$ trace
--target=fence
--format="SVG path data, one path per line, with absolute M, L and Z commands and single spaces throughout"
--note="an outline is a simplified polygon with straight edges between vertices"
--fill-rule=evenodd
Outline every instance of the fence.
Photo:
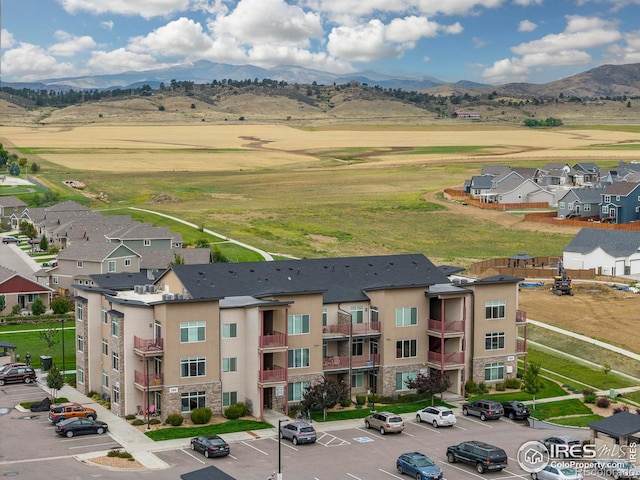
M 469 194 L 462 190 L 448 188 L 444 189 L 444 193 L 454 200 L 461 200 L 470 205 L 483 209 L 498 210 L 502 211 L 515 210 L 545 208 L 549 208 L 549 204 L 546 202 L 529 202 L 507 203 L 492 203 L 482 202 L 476 199 L 471 198 Z
M 469 270 L 472 275 L 479 276 L 483 275 L 488 270 L 495 271 L 495 274 L 506 275 L 525 278 L 545 278 L 552 279 L 557 273 L 557 264 L 561 257 L 553 256 L 541 256 L 532 258 L 526 265 L 522 265 L 522 259 L 517 266 L 511 258 L 495 258 L 481 261 L 471 265 Z M 588 280 L 595 279 L 598 274 L 595 268 L 582 270 L 567 269 L 565 273 L 573 279 L 581 279 Z

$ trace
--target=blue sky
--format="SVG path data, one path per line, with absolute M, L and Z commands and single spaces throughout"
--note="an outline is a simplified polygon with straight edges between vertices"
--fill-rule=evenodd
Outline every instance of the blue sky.
M 279 65 L 294 65 L 337 73 L 368 71 L 406 76 L 431 76 L 449 82 L 468 80 L 491 84 L 514 82 L 546 83 L 605 64 L 640 63 L 640 0 L 2 0 L 2 33 L 1 68 L 2 80 L 8 82 L 149 70 L 205 59 L 219 63 L 250 64 L 267 68 Z

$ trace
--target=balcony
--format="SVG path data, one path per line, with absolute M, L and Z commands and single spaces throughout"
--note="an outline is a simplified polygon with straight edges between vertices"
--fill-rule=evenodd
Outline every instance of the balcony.
M 149 391 L 160 390 L 163 388 L 163 374 L 151 374 L 147 375 L 143 373 L 136 370 L 135 372 L 134 381 L 135 386 L 139 389 L 145 391 L 149 388 Z
M 428 362 L 436 365 L 440 366 L 444 364 L 445 367 L 449 367 L 464 366 L 464 352 L 456 352 L 448 353 L 434 352 L 430 351 L 428 354 Z
M 451 336 L 460 335 L 464 334 L 464 321 L 444 321 L 433 319 L 428 319 L 428 332 L 432 334 L 441 335 L 444 333 L 445 336 Z
M 281 383 L 287 381 L 287 369 L 276 365 L 273 369 L 267 369 L 259 371 L 259 383 Z
M 259 348 L 269 348 L 271 349 L 276 348 L 287 348 L 287 335 L 283 333 L 275 332 L 273 334 L 269 334 L 263 335 L 259 337 Z
M 526 348 L 526 340 L 524 339 L 517 339 L 516 342 L 516 354 L 521 355 L 525 354 L 527 353 Z
M 380 335 L 380 322 L 367 322 L 365 323 L 341 324 L 327 325 L 323 327 L 323 335 L 333 337 L 347 337 L 352 336 L 375 335 Z
M 163 351 L 163 338 L 151 339 L 147 339 L 134 336 L 134 352 L 140 355 L 149 356 L 162 356 L 164 352 Z
M 520 310 L 516 310 L 516 324 L 522 324 L 522 325 L 526 324 L 527 320 L 527 318 L 526 311 Z
M 380 362 L 380 354 L 369 354 L 367 355 L 356 355 L 349 357 L 350 356 L 339 357 L 341 356 L 328 357 L 323 359 L 323 370 L 348 370 L 351 357 L 351 369 L 362 368 L 372 368 L 376 365 L 379 366 Z

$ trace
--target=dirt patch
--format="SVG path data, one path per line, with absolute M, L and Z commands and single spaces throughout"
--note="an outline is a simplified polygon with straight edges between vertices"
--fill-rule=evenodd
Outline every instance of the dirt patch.
M 152 198 L 153 199 L 149 202 L 153 204 L 157 204 L 172 203 L 179 202 L 179 200 L 176 196 L 168 194 L 169 193 L 161 193 Z
M 115 457 L 110 457 L 104 456 L 102 457 L 97 457 L 87 460 L 87 463 L 90 463 L 109 468 L 114 469 L 139 470 L 145 468 L 142 464 L 136 460 L 131 460 L 123 458 Z

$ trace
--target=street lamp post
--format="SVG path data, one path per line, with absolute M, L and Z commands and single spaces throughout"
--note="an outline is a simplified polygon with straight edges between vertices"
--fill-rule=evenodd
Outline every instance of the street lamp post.
M 61 320 L 62 324 L 62 374 L 63 380 L 65 377 L 65 341 L 64 336 L 65 338 L 64 326 L 65 328 L 64 321 L 64 315 Z
M 286 419 L 279 419 L 278 422 L 278 471 L 277 480 L 282 480 L 281 465 L 282 456 L 281 451 L 281 430 L 281 425 L 283 422 L 287 422 L 290 420 Z

